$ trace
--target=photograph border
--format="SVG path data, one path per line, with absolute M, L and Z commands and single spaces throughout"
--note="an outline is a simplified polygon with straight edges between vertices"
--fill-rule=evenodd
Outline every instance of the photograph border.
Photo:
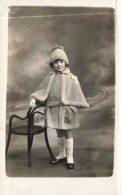
M 121 18 L 117 14 L 115 15 L 116 25 L 116 30 L 115 28 L 116 36 L 116 48 L 115 52 L 116 58 L 116 108 L 115 139 L 114 162 L 114 172 L 111 177 L 101 178 L 10 178 L 6 176 L 5 165 L 5 146 L 6 112 L 6 102 L 7 80 L 7 59 L 8 53 L 7 55 L 8 45 L 8 6 L 44 6 L 48 5 L 57 6 L 78 6 L 85 7 L 83 6 L 90 7 L 109 7 L 116 8 L 116 13 L 120 13 L 122 7 L 121 1 L 118 0 L 117 9 L 115 5 L 115 1 L 109 1 L 110 5 L 106 5 L 104 0 L 100 1 L 98 6 L 98 1 L 90 1 L 85 2 L 81 1 L 71 1 L 66 4 L 64 0 L 60 3 L 55 1 L 45 1 L 45 3 L 41 1 L 29 1 L 29 4 L 27 1 L 21 1 L 21 3 L 16 1 L 4 1 L 7 3 L 0 2 L 2 9 L 0 24 L 2 27 L 0 31 L 1 35 L 0 40 L 1 40 L 0 53 L 1 60 L 2 62 L 0 68 L 0 88 L 2 92 L 0 96 L 1 99 L 0 104 L 1 109 L 0 114 L 1 119 L 0 132 L 0 152 L 1 156 L 0 169 L 0 182 L 1 194 L 7 194 L 5 195 L 14 194 L 42 194 L 61 194 L 65 193 L 70 194 L 81 194 L 85 195 L 90 194 L 90 195 L 94 194 L 105 195 L 119 195 L 121 187 L 121 164 L 122 160 L 121 153 L 122 146 L 121 142 L 122 134 L 120 130 L 122 126 L 122 121 L 121 123 L 120 117 L 122 110 L 121 100 L 122 92 L 121 87 L 118 86 L 122 83 L 121 75 L 122 69 L 120 65 L 122 60 L 121 53 L 121 42 L 120 33 L 122 33 L 122 29 L 120 28 L 121 24 Z

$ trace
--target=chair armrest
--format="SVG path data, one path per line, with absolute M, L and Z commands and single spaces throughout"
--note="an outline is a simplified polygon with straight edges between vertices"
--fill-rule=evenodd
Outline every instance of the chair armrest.
M 9 129 L 11 129 L 12 123 L 14 118 L 21 119 L 19 120 L 24 120 L 28 118 L 30 114 L 31 110 L 31 108 L 29 108 L 29 111 L 28 109 L 27 113 L 25 117 L 21 117 L 17 115 L 15 115 L 15 114 L 10 117 L 9 122 Z

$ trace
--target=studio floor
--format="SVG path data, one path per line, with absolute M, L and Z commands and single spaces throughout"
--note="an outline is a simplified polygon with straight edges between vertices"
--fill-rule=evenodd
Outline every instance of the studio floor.
M 54 166 L 49 164 L 50 158 L 49 154 L 45 148 L 39 149 L 33 149 L 32 162 L 32 167 L 29 168 L 27 162 L 27 151 L 24 149 L 13 150 L 9 152 L 7 163 L 7 175 L 11 177 L 104 177 L 111 176 L 112 174 L 113 163 L 112 162 L 112 156 L 113 151 L 112 148 L 106 148 L 106 149 L 103 147 L 95 149 L 95 148 L 90 149 L 86 148 L 81 149 L 80 147 L 76 147 L 74 151 L 75 167 L 75 169 L 71 170 L 67 170 L 66 165 L 66 163 L 62 163 Z

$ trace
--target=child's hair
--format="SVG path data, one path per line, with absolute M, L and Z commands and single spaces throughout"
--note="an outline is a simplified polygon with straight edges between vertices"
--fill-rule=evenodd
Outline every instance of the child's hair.
M 52 69 L 54 68 L 53 64 L 54 62 L 48 64 L 50 65 Z M 65 61 L 65 67 L 68 67 L 69 65 L 69 63 L 68 65 Z M 59 60 L 61 59 L 56 59 Z

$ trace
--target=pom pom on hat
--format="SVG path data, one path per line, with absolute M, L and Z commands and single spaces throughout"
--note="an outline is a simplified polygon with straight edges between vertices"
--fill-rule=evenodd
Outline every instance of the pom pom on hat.
M 52 52 L 50 58 L 50 63 L 52 63 L 56 60 L 59 59 L 64 60 L 68 65 L 69 63 L 69 61 L 67 56 L 64 50 L 64 47 L 62 46 L 60 46 L 56 44 L 52 47 Z
M 62 49 L 64 52 L 64 47 L 62 46 L 60 46 L 56 44 L 52 47 L 52 53 L 55 49 L 59 48 L 57 49 Z

